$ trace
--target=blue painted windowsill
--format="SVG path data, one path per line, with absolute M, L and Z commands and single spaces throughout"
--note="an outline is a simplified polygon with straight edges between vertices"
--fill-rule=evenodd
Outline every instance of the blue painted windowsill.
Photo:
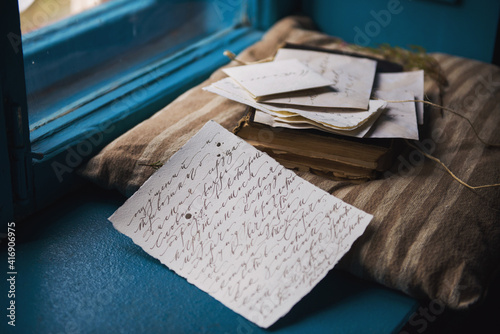
M 146 253 L 130 239 L 115 230 L 107 219 L 126 199 L 119 194 L 88 186 L 17 226 L 16 261 L 16 326 L 14 331 L 4 319 L 0 325 L 2 333 L 263 333 L 390 333 L 399 330 L 417 306 L 416 300 L 397 292 L 334 269 L 283 318 L 267 330 L 259 328 L 191 284 Z M 2 258 L 6 258 L 6 249 L 2 249 Z M 8 290 L 4 279 L 4 290 Z M 24 225 L 24 232 L 19 229 Z

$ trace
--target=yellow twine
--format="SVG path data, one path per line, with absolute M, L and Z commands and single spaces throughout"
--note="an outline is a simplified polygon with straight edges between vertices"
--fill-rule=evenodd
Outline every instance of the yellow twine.
M 479 140 L 482 143 L 487 146 L 496 147 L 500 147 L 500 144 L 487 143 L 482 139 L 480 137 L 478 133 L 474 127 L 471 121 L 466 117 L 450 108 L 442 106 L 439 105 L 428 101 L 422 100 L 384 100 L 385 102 L 390 103 L 396 103 L 415 102 L 419 102 L 433 106 L 441 109 L 446 110 L 458 116 L 467 121 L 474 132 L 476 136 Z
M 437 158 L 429 154 L 428 154 L 405 139 L 405 142 L 411 147 L 415 149 L 421 153 L 426 157 L 441 165 L 455 180 L 464 186 L 472 190 L 477 189 L 493 187 L 498 187 L 500 184 L 491 184 L 476 186 L 472 186 L 468 184 L 459 178 L 441 161 Z M 423 103 L 446 110 L 466 120 L 469 124 L 474 132 L 476 136 L 484 145 L 494 147 L 500 147 L 500 144 L 496 144 L 488 143 L 481 139 L 478 133 L 474 127 L 471 121 L 466 117 L 448 107 L 441 106 L 437 104 L 428 101 L 420 100 L 384 100 L 388 103 L 396 103 L 415 102 L 419 102 Z
M 426 157 L 440 164 L 455 180 L 464 186 L 470 189 L 477 189 L 500 186 L 500 184 L 490 184 L 478 186 L 472 186 L 463 181 L 459 178 L 442 162 L 437 158 L 433 157 L 433 156 L 428 154 L 405 139 L 405 142 L 411 147 L 415 149 L 421 153 Z

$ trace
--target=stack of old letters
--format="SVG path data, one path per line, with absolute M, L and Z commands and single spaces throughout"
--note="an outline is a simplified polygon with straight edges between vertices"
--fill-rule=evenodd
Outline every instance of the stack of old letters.
M 229 76 L 204 88 L 206 90 L 249 106 L 250 111 L 235 130 L 236 134 L 272 156 L 287 167 L 302 170 L 308 170 L 338 179 L 361 180 L 372 179 L 391 166 L 398 138 L 418 140 L 418 125 L 423 123 L 423 107 L 420 103 L 391 101 L 423 100 L 423 71 L 382 73 L 375 60 L 363 57 L 332 53 L 325 50 L 314 50 L 290 47 L 278 49 L 273 61 L 227 68 L 223 71 Z

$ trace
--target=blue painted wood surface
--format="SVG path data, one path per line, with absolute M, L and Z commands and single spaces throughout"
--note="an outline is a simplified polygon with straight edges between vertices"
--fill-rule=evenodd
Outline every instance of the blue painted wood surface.
M 376 46 L 382 43 L 404 47 L 411 45 L 420 45 L 430 52 L 443 52 L 488 62 L 492 60 L 498 21 L 500 12 L 500 0 L 463 0 L 453 4 L 437 1 L 413 0 L 361 0 L 353 1 L 331 0 L 310 0 L 302 2 L 303 11 L 314 19 L 320 30 L 343 39 L 347 42 L 360 44 L 366 46 Z
M 186 281 L 145 252 L 128 238 L 115 230 L 107 219 L 124 201 L 124 197 L 99 189 L 88 187 L 75 193 L 22 224 L 18 223 L 16 254 L 16 327 L 14 332 L 3 319 L 0 323 L 0 332 L 7 333 L 251 333 L 390 333 L 399 329 L 417 306 L 416 301 L 398 292 L 356 278 L 344 272 L 333 270 L 302 300 L 287 315 L 266 331 L 259 328 Z M 2 280 L 2 291 L 7 291 L 6 280 Z M 2 248 L 2 258 L 6 258 L 6 250 Z
M 300 0 L 275 0 L 271 1 L 265 0 L 248 0 L 248 8 L 247 12 L 249 23 L 256 29 L 264 31 L 268 29 L 280 19 L 286 16 L 294 14 L 298 12 L 300 7 Z

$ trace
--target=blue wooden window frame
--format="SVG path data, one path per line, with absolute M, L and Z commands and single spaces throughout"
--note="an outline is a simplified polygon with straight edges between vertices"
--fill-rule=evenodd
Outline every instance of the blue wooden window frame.
M 9 51 L 2 56 L 0 90 L 3 95 L 0 124 L 0 181 L 2 185 L 0 196 L 0 218 L 3 223 L 13 219 L 19 219 L 48 205 L 73 189 L 83 182 L 75 173 L 76 168 L 87 160 L 115 138 L 166 105 L 183 92 L 206 78 L 216 69 L 229 61 L 222 55 L 221 50 L 226 49 L 239 52 L 262 37 L 264 31 L 279 18 L 290 13 L 298 1 L 282 1 L 248 0 L 246 9 L 240 23 L 218 32 L 173 54 L 156 59 L 145 66 L 123 74 L 120 78 L 91 92 L 84 101 L 78 101 L 68 106 L 64 112 L 51 116 L 50 122 L 39 122 L 29 130 L 26 87 L 23 62 L 37 52 L 36 43 L 28 43 L 24 60 L 17 0 L 7 0 L 0 3 L 2 48 Z M 79 27 L 89 29 L 83 34 L 75 34 L 74 38 L 95 36 L 95 30 L 103 27 L 89 24 Z M 53 39 L 49 42 L 57 44 L 70 37 L 70 30 L 47 36 Z M 95 22 L 99 15 L 107 16 L 109 12 L 98 10 L 89 13 L 83 13 L 79 19 L 89 17 Z M 223 6 L 238 0 L 219 0 Z M 35 34 L 34 40 L 42 38 Z M 45 75 L 43 71 L 36 75 Z
M 33 199 L 33 190 L 31 180 L 32 171 L 30 162 L 31 156 L 28 127 L 26 92 L 24 76 L 22 45 L 11 45 L 12 36 L 20 36 L 19 18 L 17 5 L 17 1 L 1 1 L 0 6 L 0 32 L 1 36 L 0 41 L 0 114 L 1 118 L 0 123 L 0 216 L 1 224 L 12 219 L 19 213 L 28 211 Z

